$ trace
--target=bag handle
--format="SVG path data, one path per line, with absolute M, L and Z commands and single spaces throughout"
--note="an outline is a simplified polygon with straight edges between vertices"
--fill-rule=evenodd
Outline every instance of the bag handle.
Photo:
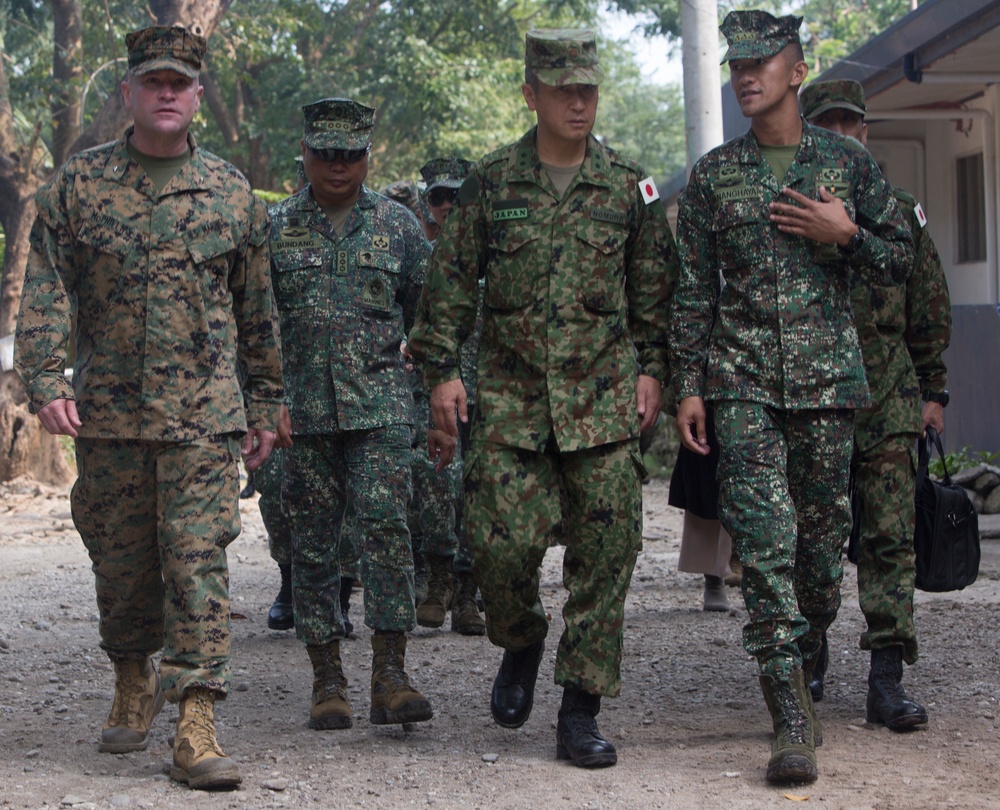
M 922 436 L 918 441 L 918 464 L 916 480 L 916 491 L 919 492 L 928 473 L 932 444 L 936 447 L 944 469 L 944 485 L 952 486 L 951 476 L 947 469 L 943 447 L 939 434 L 932 426 L 925 427 L 926 439 Z

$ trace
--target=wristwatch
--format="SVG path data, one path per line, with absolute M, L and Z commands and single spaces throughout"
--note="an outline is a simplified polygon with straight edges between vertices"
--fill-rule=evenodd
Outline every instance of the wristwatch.
M 845 245 L 839 247 L 840 251 L 847 256 L 853 255 L 860 247 L 864 241 L 864 230 L 859 226 L 857 231 Z
M 921 396 L 923 401 L 928 402 L 934 402 L 940 404 L 943 408 L 948 406 L 950 399 L 949 391 L 945 390 L 941 392 L 923 391 Z

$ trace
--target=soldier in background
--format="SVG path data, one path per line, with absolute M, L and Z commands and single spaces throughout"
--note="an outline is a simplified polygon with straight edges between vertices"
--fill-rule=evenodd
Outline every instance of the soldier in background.
M 432 425 L 458 438 L 456 415 L 467 421 L 467 397 L 461 374 L 461 349 L 475 329 L 481 276 L 486 283 L 472 447 L 465 461 L 465 517 L 476 577 L 485 601 L 489 639 L 505 650 L 490 700 L 491 715 L 503 727 L 518 728 L 528 719 L 549 624 L 539 597 L 539 568 L 558 523 L 565 526 L 564 584 L 569 593 L 563 612 L 565 627 L 556 655 L 555 682 L 564 688 L 557 726 L 557 757 L 586 768 L 615 765 L 618 753 L 596 726 L 602 697 L 619 694 L 624 603 L 641 540 L 641 461 L 638 448 L 639 432 L 656 421 L 667 371 L 664 317 L 676 262 L 674 243 L 653 183 L 635 163 L 602 146 L 592 135 L 602 74 L 593 31 L 547 30 L 527 33 L 523 97 L 538 123 L 518 141 L 481 159 L 461 186 L 456 207 L 444 222 L 409 346 L 424 367 L 431 394 Z M 454 449 L 430 438 L 430 452 L 447 462 Z M 567 492 L 568 513 L 561 509 L 560 490 Z
M 152 27 L 127 35 L 128 73 L 122 85 L 125 106 L 135 120 L 118 141 L 73 156 L 40 192 L 17 328 L 16 365 L 29 393 L 31 409 L 50 433 L 75 437 L 79 476 L 72 490 L 72 515 L 94 565 L 102 645 L 115 667 L 115 697 L 98 749 L 112 754 L 145 750 L 151 724 L 165 697 L 180 704 L 170 777 L 198 789 L 233 788 L 241 782 L 239 769 L 217 744 L 213 705 L 226 697 L 230 680 L 230 607 L 226 546 L 240 534 L 238 461 L 241 450 L 250 471 L 266 461 L 276 439 L 283 389 L 276 317 L 269 278 L 266 209 L 237 169 L 198 148 L 188 130 L 202 95 L 199 76 L 206 40 L 179 27 Z M 70 333 L 75 338 L 77 371 L 70 386 L 64 375 Z M 151 657 L 163 646 L 159 675 Z
M 859 642 L 862 649 L 872 651 L 866 706 L 868 722 L 884 723 L 890 730 L 905 731 L 928 723 L 927 708 L 907 696 L 901 684 L 904 661 L 911 665 L 917 661 L 918 647 L 913 617 L 915 496 L 914 445 L 922 430 L 929 426 L 940 432 L 944 429 L 944 407 L 948 404 L 947 371 L 941 356 L 951 340 L 951 310 L 947 282 L 922 209 L 911 194 L 896 187 L 894 195 L 913 233 L 916 255 L 912 272 L 905 286 L 868 285 L 852 267 L 851 301 L 873 405 L 856 413 L 852 471 L 861 505 L 861 528 L 857 551 L 859 601 L 868 625 Z M 867 146 L 866 106 L 863 87 L 854 80 L 813 82 L 802 90 L 799 100 L 803 116 L 809 123 L 854 138 Z M 822 700 L 829 645 L 824 633 L 822 648 L 814 660 L 805 662 L 814 701 Z
M 808 72 L 798 35 L 800 17 L 776 18 L 763 11 L 730 12 L 723 22 L 732 87 L 751 130 L 698 159 L 680 201 L 678 228 L 682 270 L 670 315 L 671 368 L 678 403 L 677 428 L 686 447 L 707 456 L 706 400 L 713 404 L 719 449 L 720 517 L 743 563 L 742 589 L 750 620 L 744 629 L 744 646 L 758 661 L 761 686 L 775 734 L 766 776 L 770 782 L 805 782 L 817 779 L 815 745 L 822 738 L 802 666 L 820 647 L 823 633 L 835 617 L 840 604 L 841 550 L 851 529 L 847 486 L 854 435 L 853 410 L 870 404 L 857 334 L 852 323 L 849 276 L 853 269 L 864 273 L 865 282 L 900 283 L 907 278 L 914 258 L 910 235 L 891 190 L 870 155 L 859 144 L 802 124 L 796 95 Z
M 412 402 L 400 345 L 413 320 L 430 248 L 417 221 L 404 207 L 365 188 L 375 110 L 355 101 L 333 98 L 306 105 L 302 151 L 308 186 L 272 208 L 271 255 L 275 294 L 285 345 L 284 362 L 294 446 L 289 450 L 281 497 L 291 526 L 293 594 L 296 634 L 306 645 L 314 676 L 309 726 L 316 729 L 349 728 L 353 722 L 340 655 L 340 640 L 346 636 L 339 598 L 342 585 L 339 541 L 348 500 L 356 511 L 358 548 L 365 599 L 365 624 L 372 629 L 371 723 L 390 724 L 430 720 L 431 703 L 411 685 L 404 668 L 406 633 L 414 627 L 413 565 L 405 514 L 411 493 L 410 452 Z

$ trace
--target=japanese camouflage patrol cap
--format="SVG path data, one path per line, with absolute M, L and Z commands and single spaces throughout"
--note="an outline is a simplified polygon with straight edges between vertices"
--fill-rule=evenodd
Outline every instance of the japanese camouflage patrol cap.
M 729 46 L 721 63 L 739 59 L 749 59 L 770 57 L 778 53 L 790 43 L 799 41 L 798 32 L 803 17 L 789 15 L 778 18 L 764 11 L 757 10 L 732 11 L 725 18 L 720 28 L 727 40 Z
M 459 188 L 472 169 L 474 164 L 468 160 L 456 157 L 439 157 L 429 161 L 420 168 L 420 173 L 425 183 L 427 191 L 440 187 L 451 188 L 455 189 Z
M 385 187 L 382 191 L 382 195 L 402 204 L 414 213 L 419 215 L 420 207 L 419 191 L 416 183 L 411 180 L 400 180 L 392 183 Z
M 374 125 L 375 109 L 352 100 L 339 98 L 328 98 L 303 106 L 304 120 L 304 140 L 307 146 L 313 149 L 337 149 L 355 151 L 365 149 L 371 142 Z
M 129 33 L 126 37 L 129 71 L 134 75 L 139 76 L 156 70 L 169 69 L 193 79 L 198 77 L 207 48 L 207 42 L 202 36 L 195 34 L 180 26 L 156 26 Z
M 532 70 L 541 83 L 552 86 L 579 84 L 599 85 L 606 76 L 598 63 L 595 34 L 588 29 L 536 29 L 527 32 L 525 39 L 525 65 Z
M 832 109 L 845 109 L 862 115 L 866 115 L 866 104 L 863 86 L 858 82 L 853 80 L 814 81 L 801 90 L 799 99 L 803 117 L 810 120 Z

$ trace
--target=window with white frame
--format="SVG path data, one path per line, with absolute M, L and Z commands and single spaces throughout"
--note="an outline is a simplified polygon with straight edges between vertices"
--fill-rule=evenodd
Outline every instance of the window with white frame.
M 982 152 L 972 155 L 961 157 L 956 160 L 957 228 L 957 263 L 983 262 L 987 259 L 984 169 L 984 158 Z

